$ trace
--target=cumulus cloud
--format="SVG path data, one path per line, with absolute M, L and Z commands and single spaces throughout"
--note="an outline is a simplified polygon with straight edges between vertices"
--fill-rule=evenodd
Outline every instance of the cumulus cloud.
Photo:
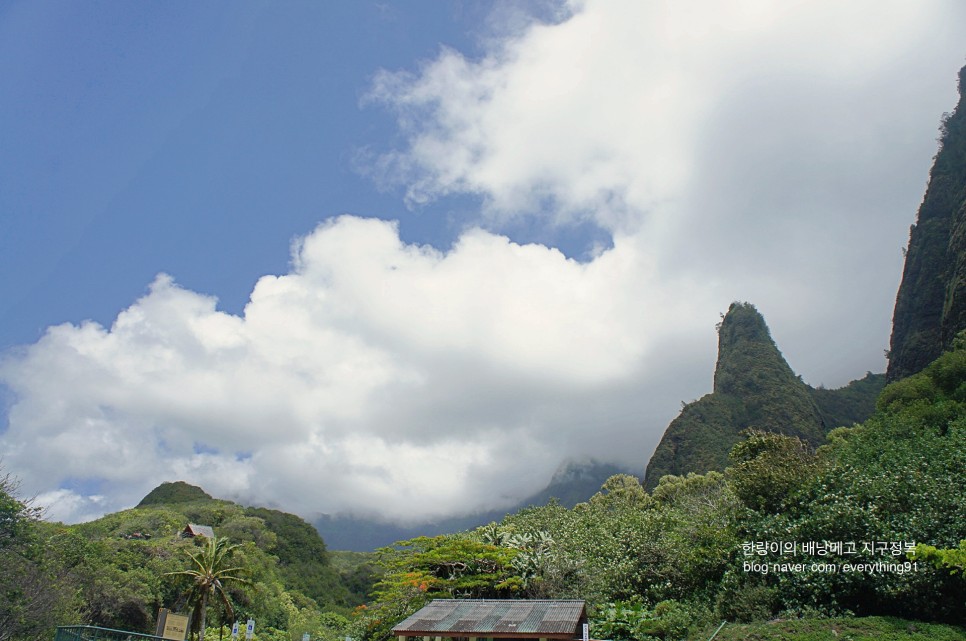
M 671 295 L 675 284 L 660 282 L 635 243 L 619 241 L 591 263 L 581 264 L 544 245 L 519 245 L 502 236 L 474 229 L 447 252 L 402 243 L 394 223 L 344 216 L 325 223 L 295 244 L 292 272 L 259 280 L 241 317 L 219 311 L 213 298 L 183 289 L 161 274 L 145 296 L 120 314 L 109 329 L 93 323 L 52 327 L 40 341 L 5 359 L 0 375 L 17 396 L 2 443 L 8 465 L 31 487 L 45 488 L 96 478 L 113 487 L 109 508 L 130 505 L 162 479 L 190 479 L 214 494 L 287 507 L 305 514 L 348 511 L 399 519 L 426 518 L 508 504 L 543 486 L 562 459 L 595 456 L 642 467 L 647 443 L 641 421 L 665 422 L 668 412 L 638 406 L 636 389 L 657 373 L 641 365 L 662 352 L 647 336 L 685 340 L 690 330 L 708 329 L 709 312 Z M 45 494 L 57 511 L 86 515 L 93 506 L 74 490 Z
M 92 323 L 51 327 L 41 340 L 3 358 L 0 379 L 15 395 L 0 442 L 5 464 L 68 521 L 131 505 L 162 480 L 186 479 L 219 496 L 281 507 L 304 514 L 345 512 L 411 520 L 504 506 L 542 487 L 561 460 L 593 456 L 642 469 L 661 433 L 681 404 L 710 390 L 715 345 L 714 324 L 733 299 L 757 303 L 792 365 L 812 383 L 843 384 L 870 369 L 881 370 L 906 233 L 923 189 L 940 115 L 953 106 L 966 22 L 962 3 L 850 2 L 588 2 L 566 5 L 552 24 L 534 21 L 490 37 L 486 55 L 474 60 L 448 48 L 415 71 L 379 73 L 368 98 L 396 112 L 405 144 L 374 159 L 373 173 L 402 185 L 412 207 L 453 194 L 478 194 L 485 205 L 479 222 L 447 250 L 401 242 L 396 224 L 350 216 L 330 220 L 294 243 L 290 273 L 262 277 L 241 316 L 219 311 L 215 298 L 184 289 L 164 274 L 108 328 Z M 500 231 L 520 220 L 592 224 L 611 236 L 612 245 L 579 262 L 548 245 L 515 243 Z
M 811 134 L 820 134 L 825 144 L 843 135 L 855 142 L 868 137 L 868 129 L 893 124 L 891 108 L 884 117 L 864 109 L 887 82 L 902 94 L 922 87 L 922 77 L 902 74 L 939 48 L 938 39 L 956 51 L 953 64 L 962 57 L 955 39 L 962 33 L 946 24 L 964 11 L 953 3 L 812 2 L 793 5 L 757 0 L 725 4 L 691 0 L 683 2 L 572 2 L 573 15 L 560 24 L 540 24 L 500 42 L 477 61 L 448 48 L 416 73 L 385 71 L 378 75 L 369 99 L 387 104 L 396 111 L 409 145 L 381 158 L 389 175 L 405 184 L 410 202 L 421 203 L 455 191 L 485 195 L 492 217 L 544 214 L 546 200 L 558 216 L 587 215 L 611 230 L 622 225 L 624 213 L 636 219 L 675 198 L 701 178 L 702 162 L 711 159 L 770 166 L 763 151 L 790 156 L 811 145 L 813 153 L 834 150 L 815 145 Z M 948 66 L 929 75 L 950 84 Z M 738 147 L 726 135 L 738 123 Z
M 69 522 L 86 522 L 103 516 L 106 503 L 104 496 L 95 494 L 84 494 L 71 489 L 61 488 L 44 492 L 36 496 L 33 500 L 36 505 L 43 507 L 42 517 L 52 521 Z

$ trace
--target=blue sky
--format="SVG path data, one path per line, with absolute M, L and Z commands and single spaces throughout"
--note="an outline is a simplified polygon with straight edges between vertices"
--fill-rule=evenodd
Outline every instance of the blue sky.
M 371 180 L 354 169 L 354 157 L 361 149 L 385 145 L 394 135 L 394 119 L 384 110 L 359 105 L 376 71 L 432 58 L 443 44 L 470 51 L 478 50 L 478 28 L 489 12 L 489 3 L 417 2 L 395 7 L 376 3 L 194 4 L 173 8 L 164 3 L 11 2 L 0 9 L 0 109 L 3 239 L 0 268 L 3 272 L 0 346 L 34 342 L 50 324 L 91 318 L 105 323 L 140 294 L 158 271 L 174 273 L 185 286 L 217 295 L 224 309 L 239 312 L 259 275 L 286 271 L 291 241 L 328 216 L 345 212 L 407 220 L 401 231 L 407 238 L 446 246 L 460 227 L 459 204 L 451 225 L 430 213 L 410 214 L 397 195 L 376 189 Z
M 902 251 L 923 192 L 942 114 L 956 106 L 956 73 L 966 60 L 966 6 L 958 2 L 705 2 L 584 2 L 229 3 L 7 2 L 0 6 L 0 363 L 3 465 L 60 518 L 74 521 L 132 505 L 160 481 L 185 479 L 221 496 L 312 514 L 350 511 L 396 519 L 429 518 L 509 504 L 544 485 L 561 462 L 595 457 L 640 470 L 679 405 L 710 391 L 718 316 L 736 299 L 756 303 L 793 368 L 814 385 L 836 386 L 883 368 Z

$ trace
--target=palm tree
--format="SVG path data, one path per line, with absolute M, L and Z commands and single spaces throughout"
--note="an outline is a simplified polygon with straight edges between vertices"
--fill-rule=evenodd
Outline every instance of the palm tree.
M 234 611 L 225 588 L 227 582 L 250 583 L 237 574 L 244 569 L 240 567 L 228 567 L 228 560 L 232 553 L 239 545 L 230 543 L 228 538 L 207 538 L 204 546 L 198 553 L 188 553 L 195 567 L 187 570 L 165 573 L 169 575 L 184 575 L 192 578 L 192 585 L 189 592 L 189 600 L 195 604 L 195 612 L 199 613 L 199 641 L 203 641 L 206 627 L 206 612 L 210 596 L 219 598 L 228 617 L 234 620 Z

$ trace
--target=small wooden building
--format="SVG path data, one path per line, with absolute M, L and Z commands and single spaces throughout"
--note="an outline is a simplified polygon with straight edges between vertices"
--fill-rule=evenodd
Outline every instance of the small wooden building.
M 215 538 L 212 527 L 211 526 L 201 525 L 189 523 L 180 534 L 181 538 L 193 538 L 198 536 L 202 536 L 211 539 Z
M 537 640 L 542 641 L 554 639 L 566 641 L 583 638 L 583 626 L 587 623 L 586 604 L 581 600 L 482 600 L 436 599 L 393 628 L 393 633 L 399 641 L 477 641 L 498 639 L 505 640 Z

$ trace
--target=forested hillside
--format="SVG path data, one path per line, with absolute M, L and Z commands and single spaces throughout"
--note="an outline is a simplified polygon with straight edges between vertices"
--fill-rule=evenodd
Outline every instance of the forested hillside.
M 862 422 L 870 417 L 874 411 L 877 398 L 886 384 L 886 377 L 884 373 L 876 374 L 868 371 L 865 377 L 852 381 L 844 387 L 836 389 L 814 388 L 809 387 L 809 391 L 820 412 L 826 429 L 851 425 Z
M 52 638 L 53 626 L 77 623 L 141 632 L 152 632 L 159 607 L 185 611 L 192 607 L 189 577 L 171 574 L 195 568 L 191 555 L 204 556 L 206 542 L 203 536 L 193 539 L 178 536 L 189 523 L 211 526 L 217 539 L 233 547 L 230 564 L 241 569 L 238 582 L 225 582 L 227 599 L 236 618 L 258 620 L 261 638 L 283 640 L 309 631 L 314 638 L 341 638 L 350 610 L 362 602 L 372 580 L 350 569 L 346 579 L 332 566 L 326 546 L 313 527 L 297 516 L 263 508 L 248 508 L 211 497 L 201 489 L 182 482 L 163 484 L 148 494 L 138 507 L 112 514 L 88 523 L 69 526 L 41 521 L 28 504 L 15 498 L 15 485 L 9 476 L 0 488 L 0 571 L 6 587 L 0 591 L 0 639 Z M 212 604 L 207 620 L 210 628 L 229 618 L 229 611 Z M 349 579 L 357 592 L 348 589 Z
M 525 510 L 464 534 L 413 539 L 382 551 L 385 572 L 357 633 L 373 641 L 386 641 L 391 625 L 434 597 L 586 598 L 591 604 L 592 637 L 630 640 L 706 638 L 723 619 L 731 622 L 845 616 L 895 616 L 960 625 L 966 624 L 966 582 L 962 574 L 966 517 L 966 338 L 919 374 L 886 387 L 873 416 L 862 424 L 831 431 L 827 444 L 815 449 L 802 437 L 747 430 L 731 451 L 731 465 L 723 472 L 663 477 L 650 494 L 633 476 L 613 476 L 592 499 L 571 509 L 553 505 Z M 963 638 L 966 628 L 934 626 L 926 638 Z M 878 621 L 867 628 L 887 632 L 898 625 L 912 636 L 915 624 Z M 850 619 L 826 619 L 825 630 L 848 629 Z M 794 638 L 779 625 L 773 638 Z M 455 574 L 450 570 L 457 561 L 464 570 Z

